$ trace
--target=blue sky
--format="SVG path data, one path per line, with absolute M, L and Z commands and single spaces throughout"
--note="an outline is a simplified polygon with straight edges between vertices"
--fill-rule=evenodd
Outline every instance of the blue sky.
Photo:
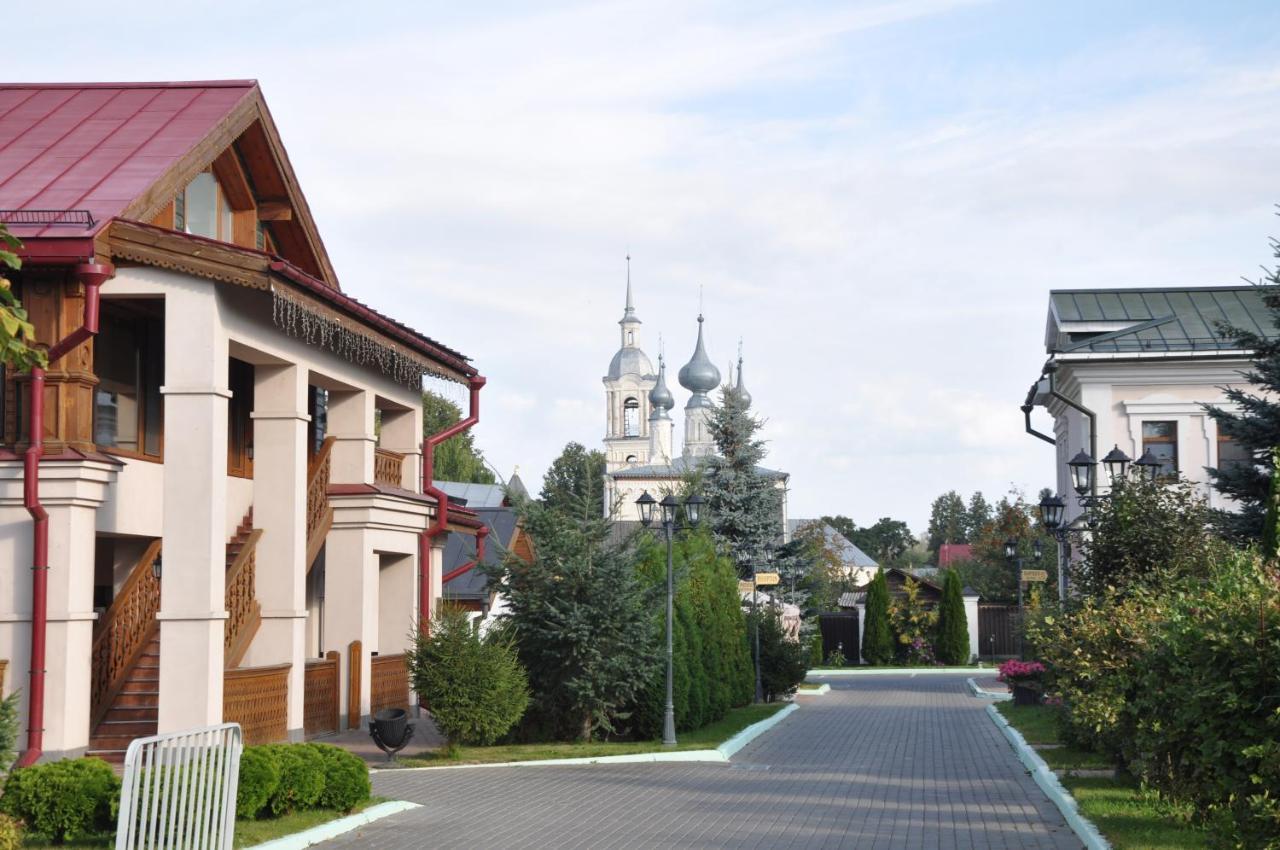
M 477 439 L 504 475 L 516 466 L 531 485 L 569 439 L 595 446 L 604 432 L 600 378 L 616 346 L 626 252 L 630 251 L 646 346 L 655 356 L 659 332 L 676 366 L 692 353 L 699 288 L 705 292 L 709 352 L 724 365 L 743 337 L 750 385 L 772 446 L 770 464 L 792 472 L 792 514 L 844 513 L 865 524 L 889 514 L 922 529 L 931 499 L 945 489 L 1034 492 L 1052 480 L 1052 450 L 1024 434 L 1018 407 L 1042 360 L 1047 290 L 1056 287 L 1228 284 L 1269 262 L 1280 162 L 1280 7 L 1273 3 L 879 1 L 868 3 L 351 4 L 226 2 L 205 10 L 181 4 L 44 4 L 20 10 L 21 36 L 7 45 L 5 78 L 25 80 L 259 78 L 346 291 L 467 352 L 491 379 Z

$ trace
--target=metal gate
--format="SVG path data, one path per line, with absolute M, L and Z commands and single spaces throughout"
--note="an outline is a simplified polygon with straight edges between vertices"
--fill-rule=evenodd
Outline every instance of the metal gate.
M 238 773 L 243 746 L 240 725 L 228 723 L 204 728 L 137 739 L 130 743 L 126 755 L 115 846 L 117 850 L 140 848 L 171 848 L 207 850 L 231 850 L 233 845 Z
M 835 613 L 824 613 L 819 615 L 819 624 L 823 645 L 823 662 L 834 652 L 840 650 L 849 665 L 858 665 L 860 657 L 858 612 L 854 611 Z
M 978 605 L 979 633 L 979 652 L 981 656 L 991 658 L 1012 657 L 1017 655 L 1018 606 L 1006 604 L 983 603 Z

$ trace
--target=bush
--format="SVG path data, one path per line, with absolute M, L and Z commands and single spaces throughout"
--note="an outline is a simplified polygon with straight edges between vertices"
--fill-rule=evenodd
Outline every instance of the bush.
M 348 812 L 361 803 L 369 799 L 371 792 L 368 766 L 361 758 L 333 745 L 312 743 L 304 745 L 316 751 L 324 762 L 325 776 L 325 787 L 317 803 L 319 808 Z
M 0 772 L 5 772 L 10 768 L 16 757 L 16 747 L 19 730 L 18 716 L 19 708 L 20 691 L 15 691 L 0 701 Z
M 969 631 L 959 576 L 954 571 L 946 570 L 942 598 L 939 608 L 937 634 L 935 648 L 938 661 L 943 664 L 952 665 L 968 664 L 970 657 Z
M 808 650 L 798 642 L 787 636 L 783 627 L 780 612 L 774 606 L 763 606 L 759 612 L 748 617 L 758 622 L 761 680 L 763 695 L 766 702 L 771 702 L 794 693 L 807 674 L 806 658 Z M 748 641 L 753 639 L 748 629 Z
M 96 758 L 82 758 L 37 765 L 12 771 L 6 783 L 0 805 L 2 813 L 21 820 L 32 830 L 58 843 L 90 836 L 96 833 L 113 829 L 119 797 L 120 783 L 109 764 Z
M 0 814 L 0 850 L 20 850 L 23 842 L 23 831 L 21 821 L 7 815 Z
M 528 680 L 511 643 L 501 636 L 486 641 L 471 623 L 466 611 L 446 607 L 435 617 L 429 635 L 415 635 L 415 646 L 408 654 L 407 662 L 413 686 L 429 708 L 434 723 L 450 744 L 489 745 L 505 734 L 520 720 L 529 702 Z
M 820 630 L 815 632 L 811 638 L 808 664 L 810 668 L 820 667 L 824 664 L 823 649 L 823 640 Z
M 281 771 L 276 757 L 270 752 L 261 747 L 246 747 L 242 753 L 238 776 L 236 814 L 239 819 L 254 819 L 262 812 L 280 784 L 281 778 Z
M 926 608 L 919 596 L 919 584 L 908 576 L 903 587 L 905 593 L 890 606 L 890 616 L 896 641 L 895 652 L 896 659 L 901 663 L 919 665 L 934 665 L 936 661 L 933 645 L 939 613 Z
M 304 745 L 272 744 L 258 748 L 275 760 L 281 779 L 268 800 L 268 808 L 273 816 L 277 816 L 298 810 L 315 808 L 325 789 L 325 761 L 314 749 Z
M 840 649 L 836 649 L 826 658 L 826 666 L 829 667 L 839 668 L 847 665 L 847 660 Z
M 889 595 L 884 572 L 880 570 L 874 577 L 867 590 L 865 608 L 866 622 L 863 629 L 863 640 L 862 655 L 868 664 L 881 665 L 890 663 L 894 656 L 894 644 L 889 621 Z

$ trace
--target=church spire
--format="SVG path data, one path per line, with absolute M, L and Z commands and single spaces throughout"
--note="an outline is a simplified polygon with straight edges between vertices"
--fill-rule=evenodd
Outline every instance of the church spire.
M 626 256 L 626 297 L 624 315 L 619 324 L 625 324 L 629 322 L 633 322 L 638 324 L 642 322 L 636 315 L 634 305 L 631 277 L 631 258 L 628 252 Z

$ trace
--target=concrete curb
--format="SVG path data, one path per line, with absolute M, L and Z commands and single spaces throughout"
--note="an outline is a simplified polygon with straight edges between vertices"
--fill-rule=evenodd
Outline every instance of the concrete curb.
M 251 850 L 301 850 L 351 831 L 388 816 L 420 807 L 419 804 L 403 801 L 392 801 L 373 806 L 358 813 L 343 817 L 294 834 L 275 839 L 253 846 Z
M 820 696 L 830 693 L 832 687 L 827 683 L 822 683 L 817 689 L 803 690 L 798 689 L 794 696 Z
M 726 762 L 745 746 L 780 722 L 800 707 L 792 702 L 769 717 L 747 727 L 714 749 L 677 751 L 663 751 L 607 756 L 533 760 L 492 763 L 373 769 L 371 773 L 391 773 L 485 768 L 557 766 L 670 762 Z
M 905 676 L 914 677 L 918 675 L 950 675 L 965 674 L 972 675 L 975 671 L 986 668 L 960 667 L 881 668 L 880 668 L 813 668 L 808 671 L 808 675 L 814 678 L 833 677 L 868 676 Z
M 1011 693 L 992 691 L 981 688 L 976 682 L 974 677 L 967 678 L 967 684 L 971 692 L 974 697 L 993 699 L 999 701 L 1011 701 L 1013 697 Z
M 1057 807 L 1072 830 L 1089 850 L 1110 850 L 1111 846 L 1098 830 L 1096 826 L 1079 812 L 1077 803 L 1040 756 L 1028 745 L 1023 737 L 997 710 L 993 704 L 986 707 L 987 713 L 1002 731 L 1022 763 L 1045 794 Z

